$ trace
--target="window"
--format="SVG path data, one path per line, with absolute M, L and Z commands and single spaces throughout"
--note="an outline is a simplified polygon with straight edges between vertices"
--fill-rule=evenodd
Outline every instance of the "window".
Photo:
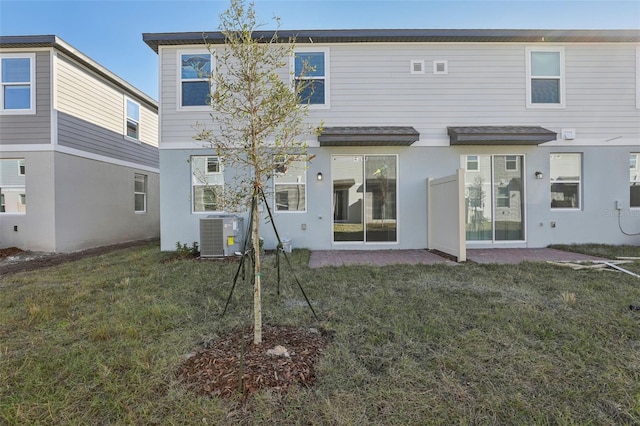
M 422 60 L 411 60 L 410 63 L 410 73 L 413 74 L 423 74 L 425 73 L 424 68 L 424 61 Z
M 285 166 L 285 161 L 282 161 L 276 168 L 274 176 L 275 202 L 275 211 L 281 211 L 302 212 L 306 211 L 306 157 L 299 157 L 290 161 Z
M 580 209 L 581 161 L 581 154 L 573 153 L 552 153 L 550 157 L 551 202 L 551 208 L 558 209 Z
M 631 153 L 630 156 L 630 207 L 635 208 L 640 208 L 640 153 Z
M 211 93 L 210 79 L 213 68 L 213 58 L 210 52 L 206 51 L 198 52 L 178 52 L 180 74 L 179 72 L 179 107 L 201 107 L 209 105 L 209 100 Z
M 466 157 L 466 170 L 469 171 L 478 171 L 479 169 L 478 156 L 476 155 L 470 155 Z
M 517 171 L 518 169 L 518 156 L 506 156 L 505 159 L 505 170 L 510 171 Z
M 35 114 L 35 54 L 4 54 L 0 56 L 0 70 L 1 80 L 0 101 L 0 113 L 7 114 Z
M 463 166 L 466 162 L 465 179 L 465 228 L 467 241 L 483 241 L 487 242 L 504 241 L 525 241 L 525 202 L 523 180 L 523 173 L 524 155 L 470 155 L 463 158 Z
M 433 73 L 437 75 L 438 74 L 448 74 L 448 61 L 444 60 L 434 60 L 433 65 Z
M 134 174 L 134 211 L 137 213 L 142 213 L 146 212 L 147 198 L 147 176 L 140 174 Z
M 190 162 L 191 162 L 192 188 L 192 208 L 194 213 L 207 212 L 223 211 L 223 196 L 224 182 L 221 163 L 219 157 L 213 156 L 192 156 Z
M 293 70 L 296 89 L 300 99 L 300 103 L 308 105 L 312 107 L 328 107 L 329 103 L 328 88 L 328 50 L 316 49 L 314 50 L 298 50 L 294 53 Z
M 22 214 L 26 213 L 26 192 L 25 159 L 0 159 L 0 213 L 15 214 Z
M 136 140 L 140 138 L 139 132 L 140 120 L 140 105 L 130 99 L 126 99 L 126 136 L 130 138 L 136 139 Z
M 564 94 L 564 50 L 560 48 L 537 47 L 535 48 L 527 48 L 527 103 L 528 107 L 564 107 L 565 103 Z

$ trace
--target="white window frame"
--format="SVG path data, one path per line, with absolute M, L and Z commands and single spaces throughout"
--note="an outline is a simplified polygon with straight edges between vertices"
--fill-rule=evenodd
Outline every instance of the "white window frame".
M 519 171 L 519 168 L 518 163 L 519 165 L 518 156 L 516 155 L 505 155 L 505 171 Z M 509 168 L 508 165 L 510 161 L 515 161 L 515 167 L 513 168 Z M 510 157 L 514 157 L 514 158 L 510 160 Z
M 297 157 L 294 161 L 304 162 L 304 181 L 302 182 L 291 183 L 289 182 L 277 183 L 278 177 L 280 175 L 286 174 L 286 170 L 281 170 L 278 166 L 274 172 L 273 185 L 274 189 L 273 198 L 273 207 L 275 212 L 280 213 L 307 213 L 307 182 L 308 178 L 307 171 L 308 166 L 307 165 L 308 160 L 307 156 L 293 156 Z M 278 210 L 277 205 L 277 186 L 291 186 L 296 185 L 304 187 L 304 207 L 300 210 Z
M 0 115 L 32 115 L 36 114 L 36 78 L 35 67 L 36 57 L 35 53 L 2 53 L 0 56 Z M 6 58 L 25 59 L 30 59 L 30 82 L 19 82 L 6 83 L 2 81 L 2 59 L 8 59 Z M 4 94 L 6 86 L 26 85 L 28 83 L 30 92 L 30 107 L 25 109 L 5 109 Z
M 22 159 L 18 161 L 18 176 L 25 176 L 26 174 L 26 168 L 25 161 L 26 160 Z
M 436 75 L 444 75 L 448 74 L 448 61 L 446 60 L 434 60 L 433 63 L 433 74 Z M 443 65 L 443 69 L 442 71 L 438 70 L 438 65 Z
M 526 56 L 526 107 L 534 109 L 562 109 L 566 108 L 565 84 L 565 62 L 564 47 L 558 46 L 531 46 L 525 48 Z M 559 60 L 560 76 L 532 76 L 531 58 L 532 54 L 538 52 L 548 52 L 559 53 Z M 532 79 L 555 79 L 559 80 L 559 91 L 560 103 L 532 103 Z
M 630 155 L 630 165 L 629 169 L 630 171 L 629 186 L 634 185 L 640 185 L 640 152 L 631 152 Z M 629 202 L 630 208 L 635 210 L 640 209 L 640 206 L 631 206 L 631 194 L 629 194 Z M 631 167 L 631 158 L 635 155 L 635 167 Z M 631 173 L 632 171 L 636 171 L 635 175 L 632 176 Z
M 195 211 L 195 187 L 209 187 L 218 186 L 221 188 L 220 193 L 224 194 L 224 170 L 222 158 L 216 155 L 192 155 L 190 158 L 190 166 L 191 198 L 190 196 L 191 210 L 192 214 L 209 214 L 224 213 L 224 207 L 220 210 L 213 210 Z M 194 168 L 196 163 L 194 160 L 198 158 L 204 158 L 205 166 L 208 170 L 208 162 L 209 158 L 216 158 L 218 165 L 218 172 L 210 172 L 207 170 L 202 171 L 202 176 L 221 176 L 222 184 L 196 183 L 195 181 L 199 180 L 196 175 L 197 171 Z
M 124 101 L 124 134 L 125 138 L 138 142 L 140 142 L 141 138 L 141 118 L 142 109 L 140 103 L 135 101 L 131 98 L 125 96 Z M 138 119 L 136 120 L 132 117 L 129 116 L 129 102 L 130 102 L 138 106 Z M 128 136 L 128 122 L 130 121 L 136 124 L 136 137 Z
M 465 155 L 464 158 L 464 162 L 463 167 L 465 171 L 472 172 L 479 172 L 479 155 L 475 155 L 471 154 L 472 155 Z M 470 163 L 474 163 L 476 164 L 475 169 L 469 169 L 469 165 Z M 475 159 L 471 160 L 470 157 L 475 157 Z
M 425 65 L 424 60 L 411 60 L 410 63 L 410 74 L 415 75 L 421 75 L 425 74 Z
M 303 79 L 318 80 L 324 80 L 325 100 L 325 104 L 303 104 L 310 109 L 330 109 L 330 51 L 329 47 L 296 47 L 290 58 L 290 68 L 291 84 L 295 89 L 295 82 L 297 78 L 295 74 L 295 55 L 298 53 L 324 53 L 324 64 L 325 72 L 324 77 L 315 76 L 311 77 L 306 75 Z
M 552 176 L 551 169 L 551 156 L 556 155 L 577 155 L 579 159 L 579 178 L 576 180 L 564 180 L 560 182 L 551 182 L 551 185 L 549 187 L 549 195 L 551 198 L 551 186 L 553 183 L 570 184 L 578 184 L 578 190 L 577 188 L 578 198 L 578 203 L 577 207 L 551 207 L 552 200 L 550 199 L 549 207 L 553 211 L 560 211 L 564 210 L 571 211 L 578 211 L 582 210 L 583 202 L 583 185 L 582 181 L 584 173 L 583 166 L 583 154 L 579 152 L 551 152 L 549 157 L 550 161 L 550 177 Z
M 148 179 L 147 175 L 136 173 L 134 175 L 134 212 L 138 214 L 145 213 L 147 212 L 147 197 Z M 143 210 L 136 210 L 136 206 L 135 199 L 137 195 L 142 195 L 144 200 L 143 205 Z M 143 178 L 142 179 L 144 186 L 143 191 L 136 191 L 136 184 L 139 178 Z
M 211 111 L 211 105 L 182 106 L 182 82 L 190 82 L 205 81 L 209 82 L 211 95 L 212 93 L 212 82 L 210 79 L 213 75 L 216 69 L 216 62 L 215 51 L 210 51 L 205 48 L 196 48 L 192 49 L 180 49 L 176 51 L 177 56 L 176 61 L 176 77 L 177 81 L 176 88 L 176 109 L 179 111 Z M 211 62 L 211 76 L 194 79 L 182 79 L 182 55 L 209 55 Z

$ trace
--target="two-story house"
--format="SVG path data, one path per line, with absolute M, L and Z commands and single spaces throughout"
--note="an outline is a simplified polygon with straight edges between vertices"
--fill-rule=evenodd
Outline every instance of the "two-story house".
M 0 248 L 15 246 L 24 249 L 52 252 L 66 252 L 115 243 L 158 237 L 159 233 L 159 167 L 157 102 L 57 37 L 52 35 L 36 36 L 1 36 L 0 42 Z
M 280 235 L 291 239 L 294 246 L 315 249 L 404 249 L 429 247 L 430 232 L 448 231 L 448 217 L 455 216 L 467 247 L 543 247 L 550 244 L 577 243 L 640 244 L 640 30 L 307 30 L 278 32 L 281 39 L 296 38 L 295 53 L 282 73 L 282 79 L 313 79 L 313 93 L 301 100 L 309 105 L 308 123 L 324 123 L 323 132 L 307 140 L 312 161 L 295 164 L 284 173 L 274 173 L 271 202 Z M 177 241 L 199 241 L 199 218 L 224 213 L 202 186 L 223 189 L 230 171 L 214 151 L 194 140 L 194 123 L 211 121 L 207 99 L 210 89 L 206 76 L 192 73 L 194 57 L 205 71 L 215 70 L 216 52 L 224 48 L 224 36 L 219 33 L 144 33 L 143 40 L 158 54 L 160 89 L 161 249 L 170 251 Z M 459 175 L 463 183 L 432 199 L 427 180 Z M 268 226 L 262 227 L 266 245 L 275 246 L 274 236 Z M 459 208 L 445 212 L 448 197 L 460 198 Z M 310 63 L 313 71 L 300 75 L 302 59 Z M 254 34 L 269 41 L 274 32 L 260 31 Z

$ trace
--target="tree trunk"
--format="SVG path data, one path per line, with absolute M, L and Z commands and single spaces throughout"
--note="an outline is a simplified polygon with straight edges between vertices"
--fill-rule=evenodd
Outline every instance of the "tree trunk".
M 261 306 L 261 285 L 260 262 L 259 220 L 258 203 L 258 193 L 257 188 L 254 191 L 254 207 L 252 213 L 252 237 L 254 257 L 254 344 L 260 344 L 262 341 L 262 329 Z

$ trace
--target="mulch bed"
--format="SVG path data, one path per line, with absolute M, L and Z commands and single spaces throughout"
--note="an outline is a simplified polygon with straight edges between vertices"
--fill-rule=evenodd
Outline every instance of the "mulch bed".
M 16 247 L 10 247 L 8 248 L 0 249 L 0 258 L 8 257 L 10 256 L 14 256 L 23 252 L 24 251 Z
M 241 396 L 245 398 L 258 390 L 268 388 L 277 392 L 282 392 L 294 386 L 310 386 L 316 381 L 315 365 L 330 341 L 329 335 L 322 330 L 285 326 L 273 326 L 263 325 L 262 336 L 262 343 L 258 345 L 253 344 L 253 329 L 249 327 L 232 331 L 187 357 L 179 366 L 177 372 L 178 379 L 186 385 L 188 389 L 199 395 L 222 397 Z M 275 349 L 286 350 L 288 355 L 269 354 Z

